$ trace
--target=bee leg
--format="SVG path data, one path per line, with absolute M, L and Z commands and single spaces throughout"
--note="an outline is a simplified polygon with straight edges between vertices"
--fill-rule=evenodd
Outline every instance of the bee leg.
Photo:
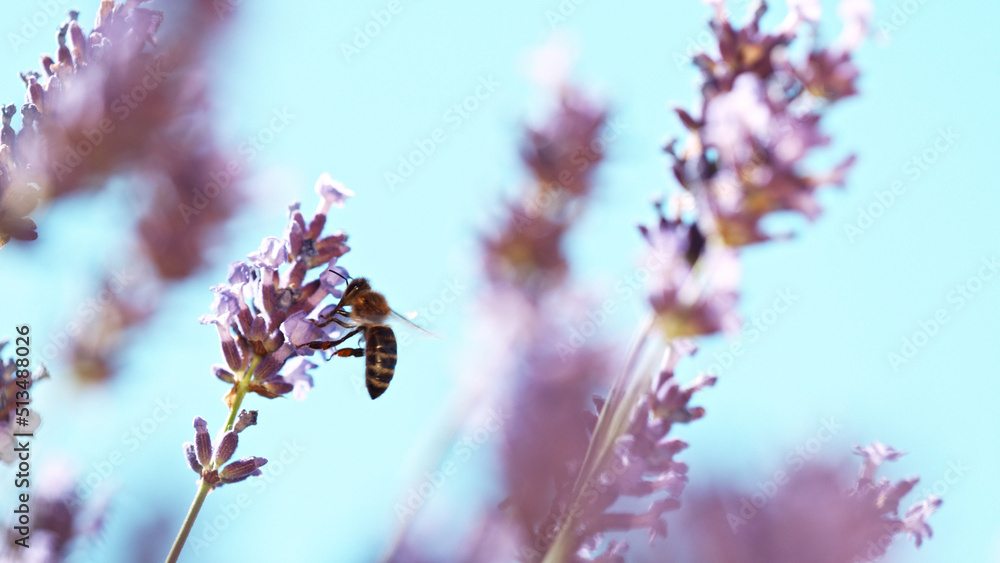
M 363 327 L 357 327 L 342 337 L 334 341 L 315 341 L 305 344 L 310 348 L 318 350 L 327 350 L 335 347 L 363 330 Z
M 339 357 L 361 357 L 365 355 L 365 350 L 362 348 L 346 348 L 335 351 L 335 355 Z
M 332 323 L 335 323 L 344 328 L 351 328 L 353 325 L 348 324 L 344 321 L 336 317 L 337 313 L 341 312 L 342 308 L 338 307 L 325 319 L 312 320 L 313 324 L 320 328 L 325 327 Z

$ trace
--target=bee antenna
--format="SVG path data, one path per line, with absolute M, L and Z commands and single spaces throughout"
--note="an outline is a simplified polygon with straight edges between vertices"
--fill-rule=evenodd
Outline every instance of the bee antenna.
M 330 269 L 329 271 L 334 273 L 343 279 L 348 282 L 350 282 L 350 278 L 346 277 L 337 271 L 333 269 Z

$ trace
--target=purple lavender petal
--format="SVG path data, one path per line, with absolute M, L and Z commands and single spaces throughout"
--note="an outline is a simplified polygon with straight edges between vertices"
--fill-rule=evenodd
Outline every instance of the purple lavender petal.
M 304 400 L 314 385 L 313 379 L 308 371 L 318 366 L 304 357 L 297 357 L 286 363 L 286 371 L 283 375 L 283 378 L 294 386 L 293 393 L 293 398 L 299 401 Z
M 327 173 L 323 173 L 316 182 L 315 187 L 315 191 L 322 198 L 317 211 L 317 215 L 323 215 L 327 214 L 331 205 L 339 208 L 343 208 L 347 198 L 355 196 L 354 192 L 348 189 L 340 182 L 335 180 Z M 312 237 L 319 236 L 316 232 Z
M 265 237 L 262 242 L 258 250 L 249 254 L 248 259 L 254 266 L 264 269 L 275 270 L 280 266 L 287 263 L 288 253 L 285 241 L 276 237 Z

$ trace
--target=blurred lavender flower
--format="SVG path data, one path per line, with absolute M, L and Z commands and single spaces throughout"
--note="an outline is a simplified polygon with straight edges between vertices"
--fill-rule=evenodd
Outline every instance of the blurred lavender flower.
M 918 548 L 925 538 L 932 537 L 932 531 L 925 521 L 935 512 L 942 502 L 939 497 L 932 495 L 910 507 L 901 519 L 897 516 L 900 500 L 911 491 L 920 480 L 915 477 L 905 479 L 893 484 L 887 478 L 875 479 L 875 473 L 882 463 L 899 459 L 904 453 L 876 441 L 865 447 L 857 446 L 854 451 L 865 458 L 853 494 L 873 506 L 883 522 L 883 528 L 891 531 L 890 537 L 897 533 L 905 533 L 914 539 L 915 544 Z M 878 549 L 865 554 L 869 560 L 880 557 L 888 545 L 888 541 L 874 544 Z
M 74 10 L 58 30 L 55 55 L 42 55 L 39 69 L 21 73 L 26 88 L 19 132 L 14 130 L 15 103 L 4 107 L 0 148 L 0 247 L 10 239 L 31 240 L 37 238 L 34 222 L 26 216 L 39 204 L 55 202 L 71 194 L 99 189 L 115 176 L 125 174 L 138 206 L 135 223 L 126 225 L 137 245 L 122 261 L 142 276 L 123 290 L 111 294 L 111 303 L 96 310 L 98 330 L 81 332 L 69 348 L 70 361 L 81 381 L 103 384 L 115 374 L 115 358 L 120 356 L 128 331 L 146 322 L 158 308 L 168 284 L 191 276 L 205 265 L 208 250 L 219 241 L 221 224 L 234 214 L 244 200 L 241 178 L 243 163 L 233 150 L 221 150 L 212 129 L 212 111 L 206 94 L 210 73 L 204 71 L 207 54 L 227 19 L 215 17 L 213 4 L 190 0 L 170 3 L 168 10 L 179 34 L 160 36 L 164 13 L 144 7 L 148 0 L 100 1 L 92 31 L 85 33 Z M 109 272 L 101 285 L 114 282 Z
M 558 106 L 548 122 L 537 128 L 529 128 L 521 153 L 524 163 L 534 174 L 534 183 L 526 187 L 519 200 L 507 204 L 508 219 L 499 231 L 485 240 L 486 254 L 485 269 L 492 282 L 498 286 L 511 285 L 530 294 L 537 294 L 560 283 L 567 270 L 566 259 L 561 245 L 567 230 L 579 216 L 593 186 L 593 172 L 603 158 L 603 143 L 594 143 L 606 119 L 606 110 L 579 91 L 567 85 L 561 85 L 558 92 Z
M 341 231 L 322 237 L 322 233 L 330 206 L 341 206 L 350 192 L 324 174 L 315 186 L 321 202 L 307 225 L 297 202 L 289 210 L 290 219 L 284 238 L 266 237 L 258 250 L 249 254 L 247 260 L 230 264 L 227 283 L 214 286 L 215 297 L 212 306 L 212 314 L 200 317 L 201 324 L 216 324 L 226 365 L 212 368 L 217 378 L 234 386 L 223 400 L 231 407 L 241 393 L 252 392 L 268 398 L 282 396 L 294 390 L 295 399 L 303 399 L 314 382 L 307 371 L 316 367 L 314 363 L 301 359 L 285 364 L 297 356 L 307 356 L 316 353 L 305 344 L 317 339 L 332 339 L 340 330 L 335 326 L 321 330 L 312 321 L 326 296 L 340 297 L 340 291 L 335 287 L 344 280 L 329 270 L 349 248 L 346 244 L 347 235 Z M 306 273 L 317 268 L 323 268 L 317 280 L 305 282 Z M 279 373 L 284 365 L 287 371 Z
M 942 502 L 933 495 L 914 505 L 901 519 L 897 513 L 898 503 L 917 481 L 911 478 L 893 484 L 884 478 L 873 486 L 874 472 L 883 461 L 898 459 L 899 454 L 877 443 L 856 450 L 866 458 L 856 485 L 845 491 L 843 472 L 814 462 L 792 475 L 763 506 L 751 505 L 744 494 L 724 485 L 711 492 L 699 492 L 687 500 L 685 514 L 688 518 L 685 525 L 691 532 L 678 547 L 688 555 L 682 560 L 699 561 L 724 561 L 734 563 L 754 563 L 762 561 L 785 563 L 805 561 L 820 563 L 850 563 L 880 559 L 895 537 L 905 533 L 914 537 L 917 547 L 931 532 L 925 521 Z
M 72 550 L 78 550 L 82 542 L 95 539 L 103 529 L 107 510 L 107 499 L 85 503 L 81 502 L 77 495 L 77 476 L 67 461 L 59 459 L 47 463 L 42 467 L 33 487 L 30 506 L 31 516 L 29 546 L 26 550 L 13 542 L 20 537 L 12 524 L 6 527 L 6 534 L 0 549 L 0 561 L 12 563 L 48 563 L 66 560 Z
M 334 329 L 325 334 L 309 317 L 318 312 L 326 295 L 341 296 L 336 286 L 344 279 L 332 272 L 338 258 L 348 252 L 347 235 L 342 231 L 321 237 L 331 206 L 342 207 L 351 192 L 324 174 L 314 186 L 321 201 L 307 225 L 297 202 L 289 206 L 289 221 L 284 238 L 265 237 L 258 250 L 249 254 L 247 260 L 230 263 L 227 282 L 211 287 L 215 294 L 210 314 L 201 316 L 200 323 L 216 325 L 226 366 L 213 366 L 214 376 L 233 386 L 223 399 L 231 412 L 213 449 L 205 420 L 195 417 L 195 441 L 183 445 L 188 464 L 200 477 L 197 493 L 167 557 L 169 563 L 177 561 L 206 497 L 214 488 L 261 474 L 260 469 L 268 460 L 251 456 L 227 464 L 238 444 L 238 433 L 257 423 L 257 411 L 238 410 L 248 392 L 272 399 L 292 392 L 296 399 L 304 399 L 314 382 L 307 371 L 317 366 L 303 357 L 316 352 L 305 345 L 318 338 L 333 338 L 338 332 Z M 318 279 L 306 282 L 307 272 L 317 268 L 323 269 Z
M 850 58 L 852 50 L 858 47 L 868 28 L 871 11 L 867 1 L 847 0 L 842 11 L 846 21 L 845 32 L 835 47 L 826 49 L 812 45 L 805 61 L 790 60 L 787 47 L 797 40 L 798 29 L 804 24 L 814 25 L 820 15 L 818 1 L 789 1 L 790 14 L 774 34 L 759 29 L 767 4 L 759 2 L 747 25 L 737 30 L 723 15 L 724 2 L 711 3 L 720 9 L 711 25 L 717 40 L 717 53 L 698 53 L 693 61 L 703 73 L 699 117 L 679 108 L 675 111 L 690 133 L 681 151 L 672 140 L 665 148 L 673 160 L 673 171 L 681 186 L 692 195 L 698 210 L 699 226 L 709 239 L 717 235 L 726 245 L 739 246 L 772 239 L 760 224 L 767 215 L 779 211 L 795 211 L 812 220 L 821 212 L 814 191 L 824 185 L 841 185 L 854 157 L 849 157 L 830 171 L 806 173 L 802 164 L 812 149 L 828 144 L 829 140 L 817 127 L 824 110 L 837 101 L 857 93 L 853 83 L 858 74 Z
M 687 466 L 673 457 L 687 447 L 687 443 L 669 436 L 673 424 L 691 422 L 704 416 L 704 409 L 688 405 L 694 393 L 715 384 L 715 377 L 703 376 L 683 387 L 672 377 L 680 359 L 694 351 L 690 344 L 680 340 L 669 349 L 659 372 L 618 413 L 631 409 L 621 422 L 612 421 L 609 428 L 624 427 L 616 434 L 600 435 L 598 426 L 592 433 L 591 442 L 599 444 L 591 464 L 584 463 L 571 489 L 567 489 L 557 496 L 560 517 L 553 522 L 553 529 L 563 533 L 549 538 L 562 542 L 538 553 L 560 560 L 574 553 L 583 560 L 614 560 L 627 550 L 627 544 L 612 540 L 603 551 L 599 549 L 607 533 L 643 529 L 649 533 L 650 542 L 668 535 L 664 513 L 680 508 L 680 495 L 687 481 Z M 626 496 L 644 500 L 649 505 L 645 512 L 612 511 Z M 594 398 L 598 413 L 604 411 L 604 399 Z
M 573 303 L 566 285 L 565 236 L 580 216 L 594 188 L 594 173 L 604 154 L 594 148 L 608 112 L 569 83 L 554 84 L 557 105 L 543 126 L 529 129 L 520 155 L 534 177 L 527 183 L 519 201 L 509 204 L 502 228 L 485 241 L 485 269 L 491 284 L 483 298 L 484 308 L 498 315 L 497 321 L 517 329 L 506 334 L 511 340 L 488 344 L 500 350 L 519 350 L 517 360 L 497 366 L 500 380 L 509 381 L 503 410 L 514 413 L 504 428 L 504 480 L 508 496 L 502 506 L 512 516 L 521 550 L 544 551 L 550 542 L 562 498 L 573 483 L 572 467 L 580 463 L 586 451 L 594 416 L 586 411 L 589 395 L 606 373 L 607 360 L 603 351 L 592 345 L 576 346 L 571 352 L 561 349 L 559 340 L 582 315 L 582 303 Z M 578 165 L 583 154 L 585 166 Z
M 650 246 L 646 263 L 657 265 L 648 282 L 650 303 L 665 337 L 669 339 L 707 335 L 722 331 L 733 333 L 741 327 L 741 319 L 736 309 L 740 276 L 740 265 L 736 250 L 723 245 L 708 244 L 697 223 L 686 224 L 679 220 L 665 218 L 661 205 L 657 205 L 660 221 L 652 227 L 640 226 L 640 231 Z
M 259 476 L 263 473 L 258 469 L 266 464 L 267 460 L 261 457 L 248 457 L 227 464 L 238 446 L 238 432 L 234 430 L 226 431 L 213 448 L 205 420 L 200 417 L 194 417 L 195 441 L 184 444 L 185 457 L 192 470 L 199 474 L 200 478 L 212 488 L 241 481 L 251 476 Z
M 14 451 L 15 445 L 14 433 L 32 433 L 39 427 L 41 420 L 36 410 L 31 408 L 24 425 L 17 424 L 16 408 L 17 393 L 25 391 L 33 392 L 34 385 L 37 381 L 50 377 L 45 367 L 40 365 L 26 378 L 17 378 L 18 367 L 13 356 L 0 363 L 0 463 L 13 464 L 16 458 Z M 0 354 L 10 340 L 0 340 Z

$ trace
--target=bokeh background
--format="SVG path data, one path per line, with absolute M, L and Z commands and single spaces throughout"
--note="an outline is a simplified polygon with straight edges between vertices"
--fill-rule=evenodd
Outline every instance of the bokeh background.
M 261 425 L 241 436 L 240 453 L 269 457 L 264 479 L 211 494 L 181 560 L 365 561 L 376 558 L 400 526 L 399 506 L 439 457 L 440 440 L 464 378 L 476 370 L 464 353 L 476 324 L 470 312 L 480 274 L 477 241 L 524 175 L 516 154 L 522 126 L 543 110 L 543 93 L 526 72 L 532 51 L 558 35 L 578 47 L 575 77 L 613 107 L 608 163 L 602 167 L 598 201 L 573 239 L 574 277 L 597 295 L 635 280 L 642 243 L 634 225 L 652 220 L 650 198 L 675 187 L 659 147 L 665 137 L 681 133 L 670 106 L 690 107 L 695 77 L 687 56 L 708 44 L 708 9 L 698 1 L 617 3 L 567 0 L 465 3 L 424 0 L 255 3 L 232 0 L 234 26 L 219 39 L 212 59 L 215 115 L 233 147 L 254 138 L 264 147 L 245 162 L 252 188 L 246 208 L 219 241 L 210 270 L 174 289 L 156 320 L 133 335 L 114 384 L 93 389 L 74 382 L 59 352 L 67 325 L 100 290 L 96 276 L 105 267 L 130 271 L 120 260 L 135 209 L 119 186 L 34 213 L 42 240 L 0 250 L 0 335 L 29 322 L 54 379 L 37 387 L 33 406 L 45 419 L 34 444 L 33 472 L 53 463 L 76 466 L 84 498 L 111 497 L 106 530 L 98 546 L 80 546 L 75 561 L 162 560 L 194 493 L 194 478 L 180 452 L 197 414 L 217 429 L 227 414 L 220 397 L 227 390 L 208 370 L 221 360 L 215 329 L 197 324 L 212 299 L 208 287 L 225 279 L 227 264 L 256 249 L 263 236 L 281 236 L 291 199 L 315 206 L 314 181 L 325 170 L 357 193 L 345 209 L 332 212 L 328 224 L 349 231 L 352 250 L 341 263 L 354 274 L 368 276 L 398 310 L 420 312 L 419 322 L 443 338 L 406 341 L 390 392 L 374 403 L 363 393 L 361 359 L 338 359 L 318 369 L 315 389 L 306 401 L 249 399 L 245 407 L 261 409 Z M 835 140 L 825 156 L 860 155 L 845 190 L 824 194 L 825 214 L 814 226 L 798 225 L 795 240 L 745 250 L 742 314 L 759 331 L 712 339 L 678 372 L 685 377 L 713 368 L 723 379 L 700 399 L 709 416 L 678 433 L 692 445 L 681 457 L 691 465 L 692 487 L 718 478 L 752 488 L 789 467 L 796 448 L 811 448 L 819 458 L 850 461 L 853 444 L 880 440 L 911 453 L 886 469 L 889 476 L 921 475 L 916 492 L 940 494 L 945 503 L 931 521 L 936 537 L 919 550 L 897 545 L 888 556 L 910 561 L 1000 561 L 999 467 L 1000 277 L 984 265 L 1000 258 L 995 217 L 1000 201 L 993 174 L 1000 112 L 992 97 L 1000 68 L 999 7 L 990 3 L 876 0 L 875 35 L 858 54 L 861 94 L 830 113 L 826 129 Z M 0 99 L 20 102 L 18 71 L 37 67 L 37 54 L 53 51 L 53 34 L 67 9 L 78 8 L 88 30 L 97 2 L 52 1 L 5 4 L 1 26 Z M 493 483 L 489 441 L 426 499 L 416 530 L 436 533 L 461 514 L 475 514 L 477 495 Z M 601 336 L 626 344 L 643 310 L 637 296 L 600 326 Z M 440 127 L 445 140 L 400 183 L 387 180 L 406 156 Z M 823 38 L 839 32 L 835 2 L 824 2 Z M 892 360 L 915 337 L 916 353 L 902 363 Z M 940 310 L 949 320 L 936 330 L 925 327 Z M 775 1 L 768 22 L 783 18 L 786 7 Z M 815 440 L 823 426 L 836 428 L 831 441 Z M 3 466 L 1 490 L 8 490 L 12 472 Z M 782 295 L 792 296 L 786 311 L 773 306 Z M 35 34 L 25 22 L 49 19 Z M 451 108 L 462 103 L 476 108 L 461 115 Z M 279 131 L 272 116 L 289 116 Z

